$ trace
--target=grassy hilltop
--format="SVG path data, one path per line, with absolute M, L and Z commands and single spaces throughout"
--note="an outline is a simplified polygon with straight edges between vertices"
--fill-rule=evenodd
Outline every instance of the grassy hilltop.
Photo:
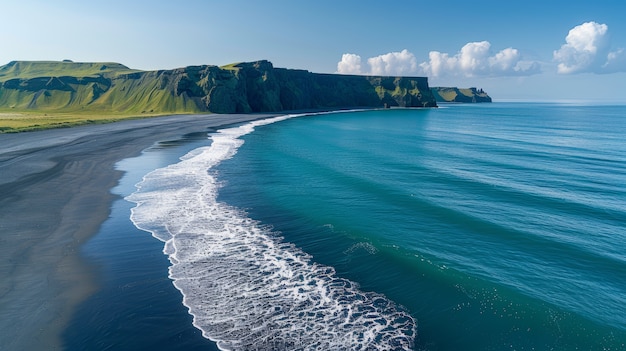
M 78 63 L 67 60 L 65 61 L 14 61 L 4 66 L 0 66 L 0 82 L 15 78 L 29 79 L 43 77 L 60 77 L 64 76 L 85 77 L 91 77 L 105 74 L 109 74 L 137 72 L 137 70 L 133 70 L 121 64 L 112 62 L 92 63 Z
M 186 67 L 170 70 L 146 71 L 133 70 L 119 63 L 77 63 L 69 61 L 14 61 L 0 68 L 0 132 L 7 132 L 69 126 L 80 124 L 106 122 L 125 118 L 171 114 L 202 113 L 236 113 L 277 112 L 289 110 L 333 109 L 356 107 L 374 107 L 395 106 L 420 107 L 437 106 L 426 77 L 371 77 L 312 73 L 304 70 L 276 68 L 268 61 L 233 64 L 221 67 L 207 65 Z

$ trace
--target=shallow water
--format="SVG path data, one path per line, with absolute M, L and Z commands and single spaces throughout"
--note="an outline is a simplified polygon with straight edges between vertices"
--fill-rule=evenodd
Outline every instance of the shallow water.
M 167 277 L 169 262 L 162 252 L 162 244 L 147 233 L 136 228 L 129 219 L 130 210 L 134 205 L 120 198 L 135 191 L 135 186 L 145 174 L 155 169 L 177 162 L 179 157 L 192 149 L 210 144 L 205 132 L 185 136 L 182 140 L 161 142 L 138 157 L 127 159 L 118 163 L 118 168 L 126 172 L 119 185 L 111 191 L 121 196 L 113 205 L 110 217 L 103 225 L 98 234 L 83 247 L 83 254 L 93 263 L 94 269 L 99 272 L 100 290 L 84 303 L 63 335 L 65 349 L 73 350 L 218 350 L 214 344 L 202 337 L 201 332 L 192 326 L 192 318 L 181 303 L 182 297 Z

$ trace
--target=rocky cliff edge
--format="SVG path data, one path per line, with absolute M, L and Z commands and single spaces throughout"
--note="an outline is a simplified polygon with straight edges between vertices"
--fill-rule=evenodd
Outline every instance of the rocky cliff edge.
M 137 71 L 116 63 L 92 63 L 15 61 L 0 67 L 0 109 L 17 111 L 24 110 L 36 110 L 54 112 L 106 111 L 113 113 L 137 114 L 144 113 L 156 114 L 209 112 L 218 113 L 245 113 L 327 109 L 401 107 L 436 107 L 436 102 L 426 77 L 396 77 L 319 74 L 303 70 L 276 68 L 268 61 L 239 63 L 221 67 L 209 65 L 191 66 L 171 70 Z

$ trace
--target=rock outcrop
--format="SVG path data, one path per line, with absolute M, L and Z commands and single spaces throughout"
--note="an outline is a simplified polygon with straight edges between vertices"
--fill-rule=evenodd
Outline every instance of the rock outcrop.
M 491 97 L 481 89 L 478 89 L 474 87 L 466 89 L 462 89 L 454 87 L 432 87 L 431 90 L 437 102 L 446 102 L 469 103 L 475 103 L 492 102 Z
M 0 68 L 0 109 L 27 110 L 38 110 L 54 112 L 106 111 L 129 114 L 149 113 L 153 114 L 211 112 L 218 113 L 245 113 L 324 109 L 398 107 L 436 107 L 436 102 L 426 77 L 383 77 L 325 74 L 318 74 L 303 70 L 276 68 L 267 60 L 218 67 L 209 65 L 191 66 L 171 70 L 137 71 L 117 63 L 75 63 L 70 61 L 56 62 L 12 62 Z

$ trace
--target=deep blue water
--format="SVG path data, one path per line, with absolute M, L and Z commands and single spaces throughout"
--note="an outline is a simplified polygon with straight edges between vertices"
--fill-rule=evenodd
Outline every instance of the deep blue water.
M 184 339 L 188 348 L 204 346 L 182 304 L 183 296 L 204 336 L 221 341 L 220 348 L 263 349 L 332 349 L 521 350 L 626 350 L 626 172 L 626 106 L 512 103 L 497 103 L 483 105 L 451 105 L 433 109 L 348 112 L 287 119 L 269 124 L 236 128 L 214 136 L 212 146 L 195 150 L 179 163 L 172 159 L 202 144 L 200 140 L 172 148 L 155 164 L 146 163 L 145 172 L 172 163 L 171 167 L 151 173 L 130 200 L 143 204 L 134 210 L 133 222 L 164 242 L 170 261 L 161 252 L 164 244 L 135 229 L 127 219 L 132 203 L 117 202 L 112 217 L 139 239 L 132 270 L 123 260 L 118 274 L 104 251 L 124 251 L 95 242 L 88 256 L 102 255 L 101 263 L 114 279 L 125 274 L 130 285 L 138 281 L 132 304 L 122 296 L 119 303 L 133 305 L 131 325 L 141 325 L 145 319 L 154 321 L 146 332 L 160 340 Z M 105 331 L 120 312 L 111 308 L 112 319 L 93 322 Z M 137 316 L 161 308 L 169 318 Z M 122 342 L 130 335 L 115 334 L 103 340 Z M 165 278 L 168 265 L 177 290 Z M 134 190 L 122 187 L 118 193 L 128 195 Z M 161 349 L 177 349 L 163 340 Z M 114 238 L 126 248 L 128 238 Z M 105 305 L 104 300 L 86 306 Z M 143 278 L 148 270 L 153 278 Z M 102 296 L 113 296 L 114 289 Z

